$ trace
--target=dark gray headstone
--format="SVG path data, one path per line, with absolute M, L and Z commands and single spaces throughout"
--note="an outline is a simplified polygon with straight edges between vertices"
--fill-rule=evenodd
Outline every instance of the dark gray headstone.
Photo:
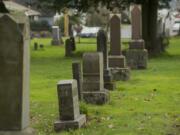
M 83 94 L 83 99 L 88 103 L 99 104 L 103 104 L 107 102 L 109 98 L 109 94 L 104 88 L 103 70 L 103 54 L 101 53 L 85 53 L 83 56 Z
M 83 85 L 82 87 L 83 80 L 82 71 L 82 67 L 80 62 L 73 62 L 72 66 L 73 78 L 73 79 L 77 80 L 78 90 L 79 100 L 81 100 L 81 95 L 82 89 Z
M 73 47 L 72 49 L 72 44 L 70 39 L 67 39 L 65 42 L 65 56 L 68 57 L 72 56 L 72 51 Z
M 5 14 L 0 14 L 0 71 L 0 135 L 12 134 L 16 134 L 20 135 L 24 134 L 20 131 L 26 132 L 25 130 L 29 125 L 29 43 L 30 37 L 28 19 L 23 13 L 13 14 L 9 15 Z M 30 135 L 31 133 L 27 134 Z
M 38 50 L 38 43 L 36 41 L 34 44 L 34 49 L 35 51 Z
M 108 62 L 107 55 L 108 57 L 107 44 L 107 38 L 106 34 L 104 30 L 99 30 L 98 34 L 97 35 L 97 52 L 102 52 L 103 53 L 104 65 L 104 70 L 108 68 L 108 63 L 107 60 Z
M 84 115 L 80 115 L 79 102 L 78 98 L 77 81 L 75 80 L 63 80 L 65 81 L 60 81 L 57 86 L 58 97 L 59 105 L 59 114 L 60 119 L 56 122 L 54 124 L 55 131 L 59 131 L 69 129 L 74 129 L 82 127 L 85 124 L 86 120 L 86 116 Z

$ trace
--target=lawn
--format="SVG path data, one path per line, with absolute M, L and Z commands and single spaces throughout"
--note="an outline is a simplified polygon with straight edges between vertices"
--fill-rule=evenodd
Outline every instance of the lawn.
M 63 135 L 180 135 L 180 38 L 173 38 L 167 51 L 167 52 L 157 57 L 150 59 L 147 70 L 133 71 L 131 73 L 131 79 L 126 82 L 117 82 L 117 89 L 111 92 L 111 101 L 107 104 L 102 106 L 90 105 L 81 102 L 81 111 L 88 115 L 88 121 L 85 128 L 78 130 L 60 133 Z M 77 50 L 73 57 L 74 58 L 64 58 L 64 46 L 50 46 L 50 39 L 37 39 L 31 41 L 31 92 L 30 96 L 31 100 L 31 126 L 36 129 L 39 135 L 57 135 L 53 129 L 53 123 L 58 117 L 58 109 L 56 84 L 60 80 L 72 78 L 72 72 L 71 65 L 73 60 L 81 60 L 82 53 L 96 50 L 96 39 L 83 39 L 81 44 L 77 44 Z M 33 43 L 36 41 L 45 45 L 44 50 L 33 51 Z

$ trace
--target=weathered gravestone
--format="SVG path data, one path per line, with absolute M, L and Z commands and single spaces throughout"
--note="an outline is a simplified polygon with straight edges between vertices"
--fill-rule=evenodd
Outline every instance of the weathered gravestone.
M 83 90 L 82 95 L 85 102 L 95 104 L 102 104 L 106 103 L 109 99 L 109 92 L 105 89 L 104 88 L 103 70 L 103 54 L 101 53 L 85 53 L 83 56 Z
M 130 42 L 129 49 L 126 53 L 128 66 L 129 66 L 133 69 L 145 69 L 147 68 L 148 54 L 147 50 L 145 48 L 145 44 L 143 39 L 142 38 L 142 20 L 141 6 L 139 5 L 131 5 L 131 9 L 132 27 L 132 40 Z
M 82 87 L 83 82 L 82 69 L 81 62 L 76 62 L 78 61 L 74 62 L 73 61 L 72 65 L 73 79 L 77 80 L 78 90 L 79 100 L 81 100 L 81 96 L 82 98 L 81 94 L 83 86 Z
M 23 13 L 14 13 L 9 14 L 0 14 L 0 71 L 0 135 L 34 135 L 33 130 L 28 128 L 29 124 L 29 43 L 30 37 L 28 19 Z
M 107 41 L 107 37 L 105 31 L 101 29 L 101 31 L 100 29 L 97 35 L 97 52 L 102 52 L 103 54 L 104 70 L 103 76 L 104 78 L 104 87 L 109 90 L 114 90 L 115 88 L 115 82 L 113 82 L 113 79 L 109 68 L 108 67 L 108 54 Z
M 66 81 L 61 81 L 59 82 L 57 87 L 59 102 L 59 108 L 60 120 L 54 123 L 54 128 L 56 132 L 62 131 L 63 130 L 76 129 L 81 127 L 85 125 L 86 121 L 86 116 L 80 114 L 79 103 L 78 98 L 77 81 L 75 80 L 64 80 Z
M 124 80 L 124 81 L 129 79 L 130 77 L 130 71 L 126 64 L 126 60 L 125 56 L 122 55 L 121 40 L 121 15 L 119 14 L 111 14 L 110 17 L 110 53 L 108 57 L 109 61 L 109 68 L 110 68 L 113 75 L 113 79 L 116 80 Z
M 75 51 L 76 50 L 76 46 L 75 39 L 73 36 L 71 37 L 70 38 L 72 49 L 72 51 Z
M 36 41 L 34 44 L 34 49 L 35 51 L 38 50 L 38 43 Z
M 51 44 L 54 45 L 60 45 L 61 43 L 60 35 L 60 31 L 59 26 L 52 26 L 52 39 L 53 37 Z
M 67 39 L 65 42 L 65 56 L 68 57 L 72 56 L 73 48 L 72 47 L 72 43 L 70 39 Z

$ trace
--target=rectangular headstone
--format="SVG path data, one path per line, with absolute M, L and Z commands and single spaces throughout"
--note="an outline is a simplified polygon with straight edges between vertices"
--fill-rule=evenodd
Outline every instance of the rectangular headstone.
M 60 31 L 59 26 L 52 26 L 52 45 L 60 45 L 61 41 L 60 43 Z
M 109 93 L 108 91 L 104 89 L 103 69 L 103 55 L 104 54 L 96 52 L 98 53 L 85 53 L 83 56 L 83 91 L 82 93 L 84 101 L 88 103 L 97 104 L 102 104 L 106 103 L 109 99 Z
M 99 91 L 104 89 L 103 74 L 103 57 L 102 53 L 85 53 L 83 57 L 83 90 L 86 91 Z
M 63 80 L 65 81 L 60 81 L 57 86 L 58 97 L 59 105 L 59 117 L 60 119 L 54 123 L 54 128 L 56 132 L 63 131 L 61 130 L 76 129 L 82 127 L 86 122 L 86 116 L 84 115 L 80 115 L 79 102 L 78 98 L 77 81 L 75 80 Z
M 58 92 L 60 111 L 59 109 L 60 115 L 60 119 L 63 120 L 74 120 L 78 118 L 80 114 L 79 107 L 78 95 L 77 86 L 77 81 L 75 80 L 64 80 L 66 81 L 61 81 L 59 82 L 57 88 L 58 86 Z
M 5 131 L 22 130 L 29 126 L 29 38 L 30 40 L 29 34 L 29 30 L 28 19 L 23 14 L 19 14 L 16 16 L 0 14 L 0 70 L 0 131 L 5 130 Z

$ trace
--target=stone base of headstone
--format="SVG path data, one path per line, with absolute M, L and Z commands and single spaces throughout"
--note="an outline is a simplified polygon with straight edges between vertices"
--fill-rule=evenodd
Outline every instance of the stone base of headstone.
M 110 98 L 110 94 L 108 90 L 103 90 L 101 91 L 94 91 L 86 92 L 82 92 L 83 98 L 83 100 L 87 103 L 100 105 L 104 104 L 108 102 Z
M 54 128 L 56 132 L 61 132 L 59 131 L 74 129 L 78 129 L 84 126 L 85 126 L 86 120 L 86 116 L 84 115 L 80 115 L 79 118 L 75 119 L 77 120 L 62 121 L 60 120 L 55 122 L 54 124 Z
M 148 57 L 148 51 L 145 49 L 142 50 L 138 49 L 129 49 L 126 53 L 127 62 L 128 66 L 132 69 L 147 69 Z
M 51 43 L 52 45 L 57 46 L 61 44 L 61 41 L 59 40 L 52 40 Z
M 113 77 L 110 70 L 108 69 L 109 70 L 104 70 L 104 88 L 108 90 L 114 90 L 116 87 L 114 80 L 113 82 Z
M 116 81 L 128 81 L 130 78 L 130 69 L 128 68 L 111 68 L 111 72 L 113 76 L 113 80 Z
M 129 44 L 129 49 L 141 49 L 141 50 L 145 49 L 145 44 L 144 40 L 140 39 L 141 40 L 131 40 Z
M 19 131 L 0 131 L 0 135 L 36 135 L 35 130 L 31 128 L 26 128 L 26 129 Z
M 109 61 L 109 67 L 112 68 L 117 67 L 121 68 L 125 68 L 126 66 L 126 61 L 125 56 L 121 55 L 116 55 L 118 56 L 110 56 L 108 57 Z

